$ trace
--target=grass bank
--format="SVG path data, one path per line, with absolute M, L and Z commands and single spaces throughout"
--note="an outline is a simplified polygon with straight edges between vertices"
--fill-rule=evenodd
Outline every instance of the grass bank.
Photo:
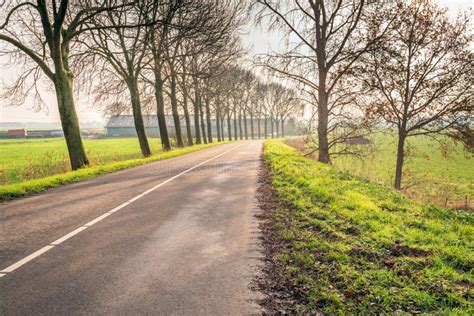
M 274 262 L 283 273 L 285 281 L 299 299 L 296 308 L 297 312 L 306 313 L 322 312 L 328 314 L 371 314 L 405 312 L 412 313 L 453 313 L 468 314 L 474 312 L 473 270 L 474 266 L 474 217 L 472 213 L 445 209 L 420 204 L 388 188 L 350 175 L 304 157 L 295 150 L 279 141 L 267 141 L 264 146 L 264 157 L 270 168 L 271 184 L 277 197 L 284 207 L 277 207 L 271 218 L 273 232 L 277 237 L 279 245 Z
M 0 202 L 27 195 L 44 191 L 48 189 L 92 178 L 102 174 L 110 173 L 156 161 L 172 158 L 207 148 L 223 144 L 230 142 L 228 141 L 218 143 L 195 145 L 191 147 L 179 148 L 153 155 L 147 158 L 143 158 L 131 159 L 122 161 L 90 166 L 79 170 L 67 172 L 39 179 L 30 180 L 19 183 L 0 186 Z

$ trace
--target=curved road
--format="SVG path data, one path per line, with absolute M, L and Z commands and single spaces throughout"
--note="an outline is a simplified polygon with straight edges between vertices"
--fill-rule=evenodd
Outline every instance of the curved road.
M 256 302 L 262 295 L 249 289 L 249 284 L 258 271 L 261 256 L 260 252 L 258 223 L 254 216 L 258 211 L 255 196 L 261 141 L 246 141 L 222 145 L 183 156 L 146 165 L 51 190 L 46 193 L 6 203 L 0 204 L 0 315 L 83 314 L 224 315 L 261 313 Z

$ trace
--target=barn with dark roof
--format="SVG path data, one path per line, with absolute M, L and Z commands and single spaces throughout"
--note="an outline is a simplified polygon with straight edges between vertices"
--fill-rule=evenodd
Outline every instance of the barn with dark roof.
M 136 136 L 136 132 L 135 128 L 133 115 L 115 115 L 110 117 L 105 127 L 106 129 L 106 137 L 131 137 Z M 146 131 L 147 136 L 152 137 L 159 137 L 159 132 L 157 116 L 155 115 L 144 115 L 143 118 L 144 124 Z M 171 115 L 166 115 L 166 123 L 168 131 L 171 135 L 175 134 L 174 127 L 174 123 L 173 119 Z M 182 128 L 185 129 L 185 123 L 184 119 L 181 119 Z

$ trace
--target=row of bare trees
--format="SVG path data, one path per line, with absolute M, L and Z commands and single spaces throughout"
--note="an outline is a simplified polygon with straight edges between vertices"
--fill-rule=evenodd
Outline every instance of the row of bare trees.
M 266 83 L 250 71 L 236 66 L 232 66 L 221 69 L 220 75 L 207 82 L 203 90 L 205 103 L 206 113 L 215 113 L 218 140 L 222 140 L 224 135 L 230 139 L 249 139 L 273 137 L 284 137 L 286 124 L 290 118 L 298 118 L 302 116 L 304 111 L 304 106 L 295 90 L 281 83 L 273 82 Z M 206 114 L 208 130 L 211 126 L 210 115 Z M 206 135 L 211 136 L 210 129 Z M 292 132 L 296 132 L 294 124 Z
M 39 0 L 35 1 L 13 0 L 0 2 L 0 42 L 4 43 L 1 54 L 10 58 L 10 63 L 25 70 L 10 87 L 4 88 L 3 95 L 21 104 L 32 91 L 39 107 L 43 106 L 41 96 L 41 78 L 47 78 L 55 92 L 72 168 L 77 169 L 87 165 L 88 161 L 81 138 L 80 129 L 75 107 L 75 98 L 79 90 L 93 96 L 95 103 L 103 106 L 109 114 L 132 113 L 142 155 L 146 157 L 152 155 L 146 132 L 143 113 L 156 113 L 163 150 L 172 149 L 166 115 L 172 113 L 176 146 L 213 142 L 214 134 L 220 142 L 226 137 L 233 139 L 244 139 L 272 135 L 284 135 L 285 123 L 289 117 L 302 111 L 302 107 L 293 90 L 280 83 L 264 83 L 251 72 L 236 66 L 244 53 L 239 36 L 247 8 L 244 2 L 228 0 L 107 0 L 98 2 L 89 0 Z
M 88 42 L 88 52 L 90 60 L 98 58 L 98 62 L 89 62 L 99 84 L 92 88 L 97 100 L 107 104 L 109 111 L 115 112 L 128 111 L 131 104 L 136 130 L 143 155 L 148 157 L 151 153 L 142 116 L 142 97 L 153 94 L 163 150 L 172 148 L 166 125 L 166 104 L 170 103 L 178 147 L 184 146 L 180 118 L 180 106 L 186 117 L 187 141 L 190 146 L 193 142 L 190 129 L 190 107 L 189 100 L 193 102 L 194 113 L 198 113 L 202 102 L 200 88 L 203 82 L 216 75 L 218 65 L 224 65 L 238 58 L 241 51 L 236 31 L 240 28 L 243 6 L 237 3 L 233 4 L 229 1 L 152 1 L 148 3 L 144 1 L 136 4 L 131 12 L 111 12 L 102 19 L 95 21 L 98 29 L 91 33 Z M 201 142 L 199 115 L 195 115 L 195 120 L 197 143 Z M 115 82 L 113 90 L 103 84 L 110 81 Z M 131 28 L 119 26 L 132 24 L 137 25 Z M 195 97 L 189 94 L 192 89 L 195 93 Z M 112 29 L 106 25 L 116 25 Z
M 316 0 L 277 1 L 271 0 L 258 0 L 254 7 L 258 14 L 258 19 L 269 24 L 271 29 L 278 29 L 286 40 L 285 50 L 260 56 L 257 62 L 279 77 L 292 80 L 302 94 L 302 98 L 315 109 L 317 136 L 314 143 L 320 162 L 331 163 L 331 156 L 354 153 L 350 146 L 344 146 L 349 138 L 370 132 L 371 127 L 387 127 L 396 129 L 398 138 L 397 160 L 394 181 L 395 188 L 400 189 L 402 176 L 406 138 L 418 135 L 435 135 L 445 131 L 465 141 L 467 132 L 472 138 L 472 121 L 474 88 L 473 73 L 472 29 L 470 22 L 471 12 L 460 13 L 455 21 L 449 19 L 445 9 L 441 9 L 431 0 L 390 1 L 338 0 L 334 1 Z

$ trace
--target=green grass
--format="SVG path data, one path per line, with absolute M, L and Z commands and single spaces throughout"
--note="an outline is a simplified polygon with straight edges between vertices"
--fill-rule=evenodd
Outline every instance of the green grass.
M 449 207 L 465 207 L 466 196 L 472 207 L 474 192 L 474 156 L 463 149 L 462 144 L 455 144 L 447 139 L 442 139 L 442 143 L 436 141 L 431 138 L 422 136 L 408 138 L 406 160 L 403 173 L 402 186 L 404 187 L 403 192 L 425 203 L 432 203 L 444 206 L 447 198 Z M 359 159 L 352 156 L 341 156 L 333 158 L 333 164 L 339 170 L 348 172 L 389 186 L 393 185 L 396 157 L 396 137 L 391 132 L 385 132 L 372 135 L 373 145 L 367 147 L 366 157 Z
M 0 140 L 0 158 L 0 185 L 4 185 L 18 183 L 28 180 L 41 178 L 70 171 L 70 165 L 65 140 L 62 138 L 47 138 L 45 139 L 16 139 Z M 108 139 L 93 139 L 95 140 L 84 139 L 84 145 L 91 165 L 95 165 L 132 159 L 137 159 L 141 157 L 141 154 L 137 138 L 110 138 Z M 153 153 L 161 152 L 161 144 L 159 139 L 148 139 Z
M 286 277 L 304 296 L 305 300 L 297 309 L 304 314 L 320 311 L 327 314 L 381 314 L 403 312 L 413 313 L 474 314 L 474 217 L 472 213 L 422 205 L 388 188 L 336 170 L 331 167 L 304 157 L 295 150 L 279 141 L 267 141 L 264 146 L 264 155 L 271 168 L 272 183 L 277 195 L 288 207 L 276 210 L 273 216 L 275 230 L 285 246 L 280 251 L 278 260 L 286 271 Z
M 129 157 L 140 157 L 139 149 L 133 146 L 135 140 L 131 139 L 106 139 L 97 141 L 95 140 L 86 141 L 86 146 L 92 144 L 95 146 L 88 146 L 89 149 L 93 149 L 90 159 L 96 152 L 97 158 L 93 159 L 97 164 L 75 171 L 71 171 L 65 167 L 63 173 L 55 172 L 59 169 L 53 168 L 63 161 L 61 150 L 63 144 L 60 140 L 56 140 L 43 142 L 36 140 L 27 142 L 29 148 L 31 148 L 32 155 L 41 163 L 41 153 L 46 156 L 48 152 L 48 148 L 53 148 L 52 155 L 55 158 L 45 164 L 40 164 L 38 168 L 46 168 L 51 163 L 53 175 L 38 179 L 34 179 L 12 184 L 0 186 L 0 201 L 3 201 L 39 192 L 66 184 L 92 178 L 102 174 L 109 173 L 156 161 L 174 157 L 222 144 L 226 143 L 229 141 L 217 143 L 197 145 L 190 147 L 180 148 L 174 149 L 168 152 L 159 152 L 147 158 L 139 158 L 129 159 Z M 21 166 L 21 162 L 25 163 L 27 152 L 27 148 L 22 148 L 21 156 L 17 154 L 19 164 L 13 164 L 16 166 Z M 3 148 L 10 146 L 18 148 L 14 142 L 9 142 L 8 146 L 0 145 L 1 151 L 8 152 Z M 31 167 L 33 171 L 36 165 L 26 162 L 26 165 Z M 15 160 L 11 157 L 10 162 Z M 154 148 L 155 152 L 158 150 Z

